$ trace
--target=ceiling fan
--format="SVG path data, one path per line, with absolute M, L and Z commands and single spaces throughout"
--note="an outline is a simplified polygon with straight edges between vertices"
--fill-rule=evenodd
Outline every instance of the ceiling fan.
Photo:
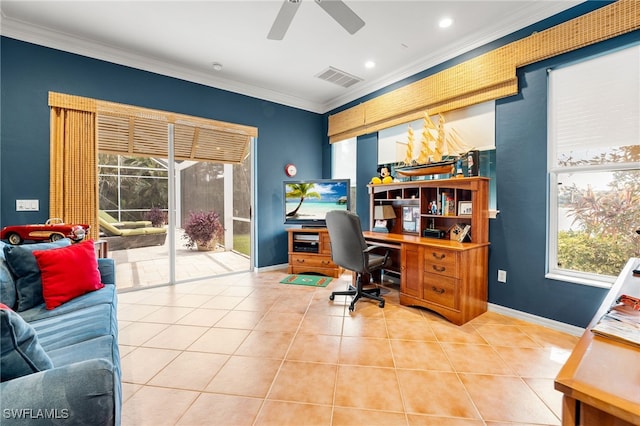
M 360 17 L 341 0 L 314 0 L 319 6 L 343 27 L 349 34 L 354 34 L 366 24 Z M 267 36 L 271 40 L 282 40 L 290 25 L 300 5 L 301 0 L 284 0 L 280 10 Z

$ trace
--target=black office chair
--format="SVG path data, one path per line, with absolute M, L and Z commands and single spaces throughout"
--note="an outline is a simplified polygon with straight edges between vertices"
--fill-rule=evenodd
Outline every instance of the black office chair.
M 354 296 L 349 308 L 350 312 L 354 310 L 356 302 L 362 297 L 373 299 L 379 302 L 379 307 L 383 308 L 386 302 L 380 295 L 380 288 L 376 287 L 364 290 L 363 275 L 369 277 L 372 272 L 382 269 L 388 262 L 388 251 L 384 256 L 370 252 L 380 246 L 368 246 L 363 236 L 360 219 L 356 214 L 348 211 L 335 210 L 327 213 L 326 218 L 326 223 L 331 243 L 331 252 L 333 262 L 342 267 L 356 273 L 356 288 L 349 284 L 349 291 L 333 291 L 328 299 L 333 300 L 336 295 Z

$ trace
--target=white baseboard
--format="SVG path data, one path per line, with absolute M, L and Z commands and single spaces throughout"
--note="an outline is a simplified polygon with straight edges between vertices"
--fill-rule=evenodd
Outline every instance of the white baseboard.
M 516 310 L 499 305 L 488 303 L 488 310 L 494 312 L 530 322 L 573 335 L 580 337 L 584 333 L 585 329 L 580 327 L 575 326 L 557 321 L 542 317 Z
M 288 267 L 288 263 L 284 263 L 286 264 L 272 265 L 264 267 L 256 267 L 254 270 L 257 272 L 275 271 L 278 270 L 285 269 L 285 273 Z

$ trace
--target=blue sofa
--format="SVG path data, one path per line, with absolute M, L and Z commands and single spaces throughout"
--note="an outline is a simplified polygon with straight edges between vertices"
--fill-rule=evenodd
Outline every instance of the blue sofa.
M 103 287 L 79 296 L 50 310 L 42 303 L 27 309 L 19 309 L 20 288 L 16 288 L 18 279 L 3 247 L 8 246 L 0 241 L 0 303 L 17 310 L 2 309 L 2 358 L 3 380 L 0 384 L 0 425 L 36 424 L 119 425 L 121 416 L 121 375 L 117 336 L 117 298 L 115 282 L 115 265 L 113 259 L 98 259 L 98 268 Z M 22 347 L 10 353 L 6 337 L 31 333 L 31 339 L 23 339 Z M 26 361 L 27 374 L 6 380 L 6 372 Z M 24 353 L 35 347 L 45 353 L 42 360 L 25 360 Z M 40 249 L 37 244 L 20 246 L 29 250 Z M 70 245 L 65 240 L 48 245 Z

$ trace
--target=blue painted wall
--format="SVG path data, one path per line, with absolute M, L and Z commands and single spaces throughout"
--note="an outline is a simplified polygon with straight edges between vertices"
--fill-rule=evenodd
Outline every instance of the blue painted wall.
M 367 185 L 374 176 L 377 176 L 377 160 L 378 142 L 377 133 L 359 136 L 357 139 L 357 159 L 356 178 L 358 183 L 356 193 L 356 213 L 360 216 L 362 228 L 366 230 L 370 229 L 369 204 L 369 195 Z
M 256 198 L 255 219 L 257 223 L 257 267 L 287 263 L 287 240 L 282 218 L 282 184 L 285 164 L 290 161 L 297 165 L 300 179 L 323 177 L 323 164 L 327 149 L 325 121 L 321 115 L 160 75 L 39 46 L 2 37 L 0 46 L 1 58 L 0 81 L 1 86 L 0 157 L 0 225 L 42 222 L 48 218 L 49 192 L 49 119 L 48 92 L 52 91 L 204 117 L 258 127 L 259 135 L 256 145 Z M 40 199 L 40 212 L 15 212 L 15 199 Z
M 588 324 L 607 292 L 605 289 L 545 279 L 547 203 L 548 184 L 546 171 L 547 135 L 547 69 L 559 66 L 640 42 L 640 30 L 632 33 L 520 69 L 518 73 L 520 91 L 518 95 L 498 101 L 496 107 L 496 161 L 498 218 L 490 221 L 491 252 L 489 266 L 489 299 L 492 303 L 583 327 Z M 497 283 L 497 269 L 508 270 L 508 284 Z

